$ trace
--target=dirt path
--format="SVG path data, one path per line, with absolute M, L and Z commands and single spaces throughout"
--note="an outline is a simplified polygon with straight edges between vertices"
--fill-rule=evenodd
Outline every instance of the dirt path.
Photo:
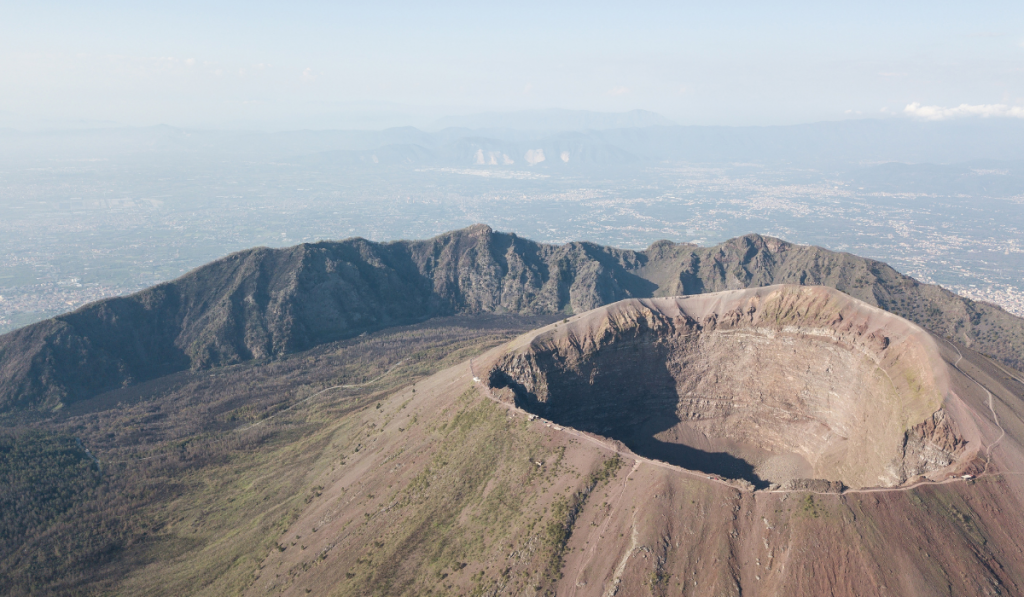
M 329 387 L 319 391 L 266 418 L 259 421 L 248 426 L 239 428 L 235 430 L 236 432 L 248 430 L 274 418 L 275 417 L 305 403 L 310 400 L 329 391 L 337 389 L 365 387 L 382 379 L 397 369 L 407 358 L 399 361 L 380 376 L 372 380 L 359 384 L 346 384 Z
M 579 586 L 580 578 L 583 572 L 592 560 L 597 550 L 598 543 L 596 540 L 587 551 L 587 556 L 580 564 L 575 578 L 571 595 L 575 597 L 576 591 Z M 623 481 L 620 491 L 614 501 L 620 501 L 625 490 L 630 476 L 637 471 L 641 463 L 641 460 L 635 460 L 632 469 L 626 476 Z M 609 524 L 613 517 L 610 507 L 609 512 L 601 526 L 598 529 L 597 534 L 598 538 L 603 538 Z
M 994 424 L 1001 430 L 1001 435 L 991 444 L 985 448 L 986 452 L 986 464 L 983 474 L 988 473 L 988 469 L 991 462 L 992 455 L 992 451 L 1000 442 L 1006 434 L 1005 430 L 1001 425 L 993 403 L 994 398 L 991 392 L 982 384 L 959 367 L 959 362 L 963 359 L 963 355 L 957 346 L 946 339 L 947 343 L 957 351 L 959 357 L 953 365 L 955 369 L 986 391 L 988 398 L 988 406 L 992 414 Z
M 1013 379 L 1024 385 L 1024 379 L 1018 377 L 1014 370 L 1002 365 L 998 363 L 994 363 L 996 367 L 1008 376 Z
M 617 566 L 613 575 L 611 585 L 605 593 L 603 597 L 614 597 L 618 592 L 621 579 L 630 558 L 636 550 L 638 542 L 638 534 L 636 524 L 636 517 L 640 509 L 635 509 L 631 519 L 631 538 L 629 548 L 623 552 L 623 556 Z

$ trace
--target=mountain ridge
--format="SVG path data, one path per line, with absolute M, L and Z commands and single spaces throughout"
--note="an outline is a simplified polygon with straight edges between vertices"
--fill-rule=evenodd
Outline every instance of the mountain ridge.
M 708 247 L 660 241 L 643 251 L 617 249 L 583 241 L 548 246 L 479 224 L 426 240 L 377 243 L 358 238 L 275 249 L 257 248 L 234 253 L 173 280 L 128 296 L 99 301 L 69 313 L 0 336 L 0 412 L 17 409 L 52 410 L 97 394 L 178 371 L 202 369 L 282 356 L 369 331 L 460 313 L 546 314 L 580 312 L 627 298 L 686 295 L 783 283 L 828 286 L 908 319 L 941 336 L 950 336 L 1017 369 L 1024 367 L 1024 321 L 995 306 L 971 301 L 938 287 L 917 282 L 881 262 L 753 234 Z

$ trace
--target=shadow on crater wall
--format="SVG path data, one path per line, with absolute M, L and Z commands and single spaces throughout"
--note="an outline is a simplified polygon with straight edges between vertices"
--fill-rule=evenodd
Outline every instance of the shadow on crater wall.
M 688 469 L 726 478 L 747 480 L 757 489 L 767 489 L 770 483 L 755 474 L 755 467 L 745 460 L 724 452 L 708 452 L 685 445 L 660 441 L 654 438 L 649 438 L 633 443 L 622 440 L 633 452 L 644 457 L 659 460 Z
M 551 355 L 539 354 L 535 366 L 546 373 L 547 399 L 542 400 L 525 386 L 503 371 L 496 369 L 491 372 L 489 384 L 492 388 L 510 388 L 514 393 L 516 406 L 558 424 L 620 441 L 638 455 L 715 476 L 749 481 L 756 489 L 768 488 L 769 482 L 759 477 L 751 463 L 725 452 L 708 452 L 686 445 L 667 442 L 657 439 L 658 434 L 681 423 L 676 411 L 679 398 L 676 392 L 676 383 L 665 364 L 666 359 L 647 354 L 642 358 L 636 358 L 642 349 L 645 353 L 654 347 L 625 344 L 605 348 L 576 370 L 561 369 L 555 362 L 545 362 Z

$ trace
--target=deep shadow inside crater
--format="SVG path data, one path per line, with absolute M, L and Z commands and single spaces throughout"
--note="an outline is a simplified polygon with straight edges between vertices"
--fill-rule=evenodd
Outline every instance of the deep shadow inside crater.
M 607 396 L 615 395 L 619 398 L 613 401 L 603 400 L 590 388 L 585 392 L 574 386 L 579 380 L 551 379 L 558 387 L 551 390 L 559 396 L 556 403 L 540 401 L 521 384 L 500 370 L 493 370 L 488 384 L 493 388 L 508 388 L 513 391 L 517 407 L 561 425 L 620 441 L 637 455 L 714 476 L 748 481 L 757 489 L 767 489 L 771 483 L 756 474 L 754 465 L 741 458 L 725 452 L 709 452 L 683 444 L 661 441 L 656 436 L 661 432 L 672 428 L 681 422 L 676 412 L 677 397 L 674 380 L 662 366 L 645 372 L 648 383 L 641 387 L 619 388 L 605 386 L 606 392 L 598 392 Z M 652 376 L 658 376 L 663 383 L 651 384 Z
M 652 437 L 645 439 L 640 439 L 632 442 L 621 439 L 633 452 L 641 456 L 662 461 L 688 469 L 706 473 L 710 475 L 733 479 L 742 479 L 751 483 L 755 489 L 767 489 L 770 483 L 757 475 L 754 466 L 745 460 L 724 452 L 708 452 L 685 445 L 660 441 Z

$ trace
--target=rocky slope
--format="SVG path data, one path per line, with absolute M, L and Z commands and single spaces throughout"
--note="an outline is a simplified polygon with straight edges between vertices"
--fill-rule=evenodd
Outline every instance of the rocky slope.
M 949 377 L 932 335 L 910 322 L 825 287 L 772 286 L 681 298 L 631 299 L 600 308 L 522 338 L 488 370 L 491 388 L 508 388 L 506 400 L 555 422 L 618 440 L 639 454 L 724 477 L 741 478 L 763 488 L 817 478 L 851 487 L 895 486 L 927 477 L 936 479 L 969 467 L 981 448 L 977 433 L 969 442 L 942 404 L 957 399 L 949 388 Z
M 181 370 L 205 368 L 276 357 L 368 331 L 442 315 L 484 312 L 531 314 L 580 312 L 627 298 L 685 295 L 782 283 L 829 286 L 904 317 L 940 335 L 950 337 L 1019 369 L 1024 368 L 1024 321 L 994 306 L 970 301 L 935 286 L 921 284 L 876 261 L 750 234 L 710 248 L 662 241 L 639 253 L 581 242 L 557 246 L 541 244 L 478 225 L 423 241 L 376 243 L 361 239 L 301 245 L 285 249 L 258 248 L 237 253 L 195 270 L 178 279 L 129 296 L 100 301 L 70 313 L 0 336 L 0 412 L 16 409 L 49 410 L 113 389 Z
M 832 291 L 788 287 L 682 299 L 631 300 L 547 326 L 387 397 L 335 440 L 315 499 L 278 538 L 278 545 L 259 566 L 247 595 L 554 595 L 843 596 L 1024 595 L 1024 558 L 1019 550 L 1024 473 L 1024 386 L 984 357 L 931 336 L 918 327 Z M 927 476 L 902 487 L 843 488 L 836 481 L 796 479 L 775 490 L 757 491 L 634 453 L 617 441 L 564 425 L 567 421 L 586 429 L 589 420 L 620 428 L 645 427 L 645 419 L 664 415 L 677 428 L 676 413 L 715 414 L 688 419 L 703 434 L 732 430 L 747 436 L 721 439 L 805 452 L 815 475 L 845 479 L 848 484 L 884 483 L 894 460 Z M 474 379 L 492 366 L 530 391 L 520 403 L 557 419 L 536 418 Z M 729 409 L 688 393 L 713 387 L 736 401 Z M 800 393 L 784 374 L 815 384 L 818 376 L 803 377 L 808 367 L 827 381 Z M 663 412 L 657 404 L 662 387 L 673 387 L 673 407 Z M 759 351 L 762 379 L 742 377 Z M 947 453 L 953 466 L 928 461 L 927 451 Z M 788 397 L 794 416 L 769 411 Z M 848 437 L 844 442 L 820 433 L 824 424 Z M 746 381 L 757 381 L 763 395 L 751 396 Z M 835 413 L 820 412 L 820 400 L 832 401 Z M 705 360 L 695 353 L 725 348 Z M 570 381 L 585 388 L 570 394 Z

